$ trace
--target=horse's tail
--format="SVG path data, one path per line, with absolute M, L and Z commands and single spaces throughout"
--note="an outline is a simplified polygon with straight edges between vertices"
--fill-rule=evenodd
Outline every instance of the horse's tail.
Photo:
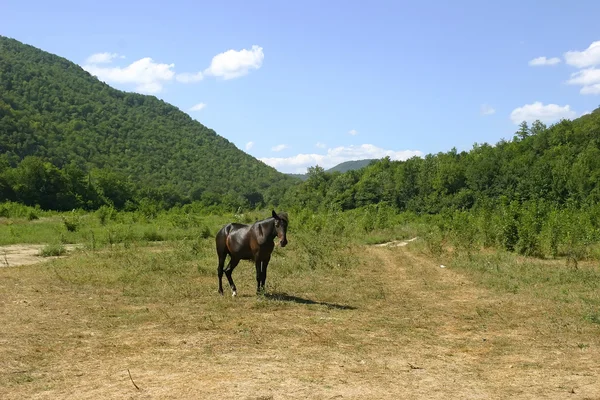
M 215 238 L 216 249 L 218 254 L 224 254 L 228 252 L 227 250 L 227 246 L 226 241 L 229 234 L 231 230 L 232 226 L 231 224 L 227 224 L 218 231 Z

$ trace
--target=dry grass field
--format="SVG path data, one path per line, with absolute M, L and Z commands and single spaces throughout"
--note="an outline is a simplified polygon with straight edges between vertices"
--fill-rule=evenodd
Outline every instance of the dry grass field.
M 199 241 L 175 241 L 149 247 L 133 245 L 93 251 L 79 250 L 66 257 L 28 266 L 0 268 L 0 399 L 388 399 L 393 398 L 456 399 L 600 399 L 600 325 L 596 313 L 586 319 L 587 306 L 581 295 L 597 308 L 598 294 L 563 286 L 564 297 L 558 298 L 542 285 L 532 284 L 520 290 L 506 290 L 456 261 L 443 269 L 418 240 L 405 246 L 378 247 L 358 244 L 342 248 L 327 267 L 307 267 L 305 250 L 290 236 L 290 246 L 276 250 L 269 271 L 266 296 L 256 297 L 253 265 L 243 261 L 234 272 L 239 297 L 217 296 L 216 259 L 211 238 Z M 556 270 L 568 268 L 562 264 L 536 261 Z M 578 270 L 598 272 L 597 265 L 581 265 Z

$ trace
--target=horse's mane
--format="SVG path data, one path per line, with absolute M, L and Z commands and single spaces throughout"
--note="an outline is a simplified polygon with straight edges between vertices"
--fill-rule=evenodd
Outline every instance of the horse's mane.
M 289 218 L 287 213 L 285 212 L 281 212 L 277 213 L 278 216 L 285 221 L 287 222 L 285 223 L 289 223 Z

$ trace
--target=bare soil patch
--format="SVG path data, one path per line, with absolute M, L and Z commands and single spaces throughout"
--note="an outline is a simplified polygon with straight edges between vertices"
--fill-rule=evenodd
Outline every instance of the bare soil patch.
M 396 240 L 388 242 L 377 244 L 373 246 L 377 247 L 403 247 L 409 244 L 409 243 L 418 239 L 419 238 L 415 237 L 407 240 Z
M 43 257 L 39 255 L 41 250 L 43 249 L 45 245 L 37 244 L 16 244 L 12 245 L 0 246 L 0 267 L 11 267 L 36 264 L 42 262 L 63 257 L 66 256 L 55 256 Z M 72 244 L 63 245 L 67 251 L 67 252 L 72 251 L 79 247 L 79 246 Z

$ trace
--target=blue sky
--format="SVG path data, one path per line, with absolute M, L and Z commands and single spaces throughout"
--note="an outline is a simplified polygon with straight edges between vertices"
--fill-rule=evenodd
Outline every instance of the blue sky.
M 562 118 L 576 118 L 600 105 L 600 1 L 504 1 L 495 3 L 479 1 L 280 1 L 102 1 L 46 1 L 2 0 L 0 19 L 0 33 L 74 61 L 112 86 L 124 90 L 152 94 L 180 108 L 245 151 L 284 172 L 304 172 L 307 167 L 318 164 L 327 168 L 347 160 L 388 156 L 399 159 L 452 149 L 469 150 L 475 142 L 495 144 L 502 138 L 511 139 L 520 121 L 540 119 L 550 125 Z

